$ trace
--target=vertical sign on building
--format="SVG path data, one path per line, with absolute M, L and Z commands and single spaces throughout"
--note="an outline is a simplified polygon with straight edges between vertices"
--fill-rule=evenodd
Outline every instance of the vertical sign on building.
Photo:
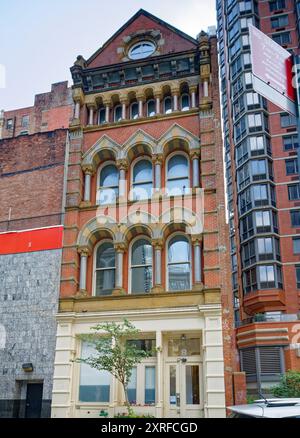
M 295 91 L 293 84 L 293 77 L 292 73 L 293 65 L 293 59 L 291 54 L 253 25 L 249 25 L 249 30 L 251 53 L 251 57 L 253 80 L 253 87 L 257 93 L 263 96 L 284 110 L 297 117 L 297 111 Z

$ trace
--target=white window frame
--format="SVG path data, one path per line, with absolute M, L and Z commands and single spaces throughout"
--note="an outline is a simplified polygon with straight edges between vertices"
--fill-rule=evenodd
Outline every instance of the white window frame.
M 147 407 L 155 406 L 157 404 L 158 388 L 157 384 L 158 382 L 158 371 L 157 356 L 153 356 L 155 357 L 150 357 L 145 359 L 139 364 L 133 367 L 137 369 L 136 388 L 136 405 L 131 405 L 134 407 L 140 405 L 145 407 L 145 401 L 146 379 L 146 367 L 155 367 L 155 397 L 156 399 L 154 405 L 147 405 Z
M 131 295 L 136 295 L 138 294 L 132 294 L 132 248 L 136 241 L 141 240 L 147 240 L 150 244 L 152 248 L 152 276 L 151 287 L 153 287 L 154 283 L 154 278 L 155 274 L 154 269 L 154 253 L 152 243 L 150 238 L 146 235 L 141 234 L 143 235 L 136 236 L 130 243 L 128 251 L 129 251 L 128 256 L 128 294 Z M 148 265 L 143 265 L 139 266 L 134 266 L 135 268 L 139 267 L 150 266 Z M 140 294 L 137 296 L 142 295 L 148 295 L 148 293 L 144 292 Z
M 187 153 L 186 153 L 182 151 L 175 151 L 168 155 L 166 162 L 165 171 L 165 188 L 167 192 L 168 190 L 168 167 L 170 159 L 171 159 L 176 155 L 180 155 L 184 156 L 187 160 L 188 164 L 188 173 L 189 185 L 189 189 L 191 189 L 191 166 L 190 159 Z M 189 194 L 190 192 L 190 190 L 186 193 L 184 194 Z
M 183 292 L 190 291 L 193 287 L 193 272 L 194 268 L 193 265 L 193 255 L 192 251 L 193 249 L 191 241 L 189 237 L 183 232 L 175 232 L 170 235 L 166 241 L 165 252 L 165 260 L 166 274 L 165 272 L 166 278 L 166 288 L 167 292 L 175 293 L 178 292 Z M 173 290 L 170 290 L 169 285 L 169 262 L 168 258 L 169 252 L 169 241 L 178 236 L 182 236 L 185 237 L 188 242 L 190 246 L 190 259 L 189 263 L 190 267 L 190 289 L 186 290 L 177 291 Z
M 111 374 L 110 387 L 110 394 L 109 401 L 107 402 L 83 402 L 79 400 L 80 383 L 81 377 L 81 369 L 82 363 L 78 363 L 77 365 L 78 367 L 78 371 L 76 381 L 77 381 L 76 386 L 76 397 L 77 403 L 83 406 L 94 406 L 96 407 L 100 406 L 109 407 L 112 402 L 113 398 L 113 388 L 116 383 L 116 382 L 113 376 Z M 82 342 L 78 342 L 77 349 L 77 357 L 81 358 L 82 356 L 82 349 L 84 341 L 80 341 Z
M 93 255 L 93 272 L 92 291 L 92 296 L 96 297 L 96 268 L 97 252 L 99 247 L 105 243 L 111 243 L 113 246 L 113 240 L 108 238 L 107 239 L 103 239 L 101 240 L 95 245 Z M 116 263 L 117 265 L 117 259 L 116 261 L 117 255 L 115 250 L 115 282 L 116 280 L 117 268 Z M 103 269 L 99 269 L 97 270 L 101 270 Z
M 151 160 L 148 156 L 142 156 L 137 158 L 132 162 L 131 166 L 130 179 L 130 195 L 129 197 L 132 202 L 134 199 L 134 179 L 133 181 L 134 175 L 134 168 L 136 164 L 140 161 L 148 161 L 151 163 L 152 169 L 152 191 L 154 188 L 154 168 L 153 164 Z M 146 201 L 152 198 L 148 198 L 144 201 Z M 139 201 L 139 202 L 143 201 L 143 200 Z M 147 182 L 148 181 L 144 182 L 147 183 Z
M 156 46 L 154 42 L 148 40 L 144 40 L 136 43 L 131 46 L 128 51 L 128 56 L 131 60 L 135 60 L 136 61 L 141 59 L 145 59 L 151 56 L 155 53 L 156 49 Z M 151 53 L 144 56 L 136 57 L 132 58 L 131 54 L 134 49 L 138 46 L 144 44 L 148 44 L 152 46 L 153 50 Z
M 116 162 L 112 160 L 109 161 L 106 161 L 99 166 L 97 173 L 97 178 L 96 197 L 96 205 L 100 205 L 102 206 L 99 201 L 99 197 L 101 190 L 104 188 L 100 186 L 100 182 L 101 172 L 105 167 L 110 165 L 114 165 L 118 172 L 118 169 L 116 165 Z M 113 187 L 105 187 L 105 189 L 112 189 L 115 187 L 111 186 Z M 105 205 L 114 205 L 114 203 L 109 203 L 107 204 L 102 204 Z M 119 195 L 119 184 L 118 186 L 118 194 L 117 199 Z M 120 174 L 119 177 L 120 179 Z

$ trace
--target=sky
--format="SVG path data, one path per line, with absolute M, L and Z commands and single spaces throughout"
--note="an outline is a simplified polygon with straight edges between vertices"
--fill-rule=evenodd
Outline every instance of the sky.
M 80 53 L 86 60 L 141 8 L 146 10 L 195 38 L 201 30 L 207 30 L 208 26 L 215 25 L 215 0 L 116 0 L 112 1 L 96 0 L 0 0 L 0 109 L 10 110 L 33 105 L 34 95 L 40 93 L 50 91 L 51 83 L 67 80 L 71 86 L 71 78 L 69 70 Z

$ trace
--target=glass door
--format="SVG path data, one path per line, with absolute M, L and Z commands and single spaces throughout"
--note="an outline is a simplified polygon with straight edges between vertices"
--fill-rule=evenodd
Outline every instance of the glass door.
M 189 361 L 188 359 L 178 359 L 177 362 L 167 363 L 166 366 L 166 378 L 167 378 L 165 387 L 166 389 L 166 417 L 171 418 L 199 418 L 203 417 L 203 407 L 202 384 L 201 380 L 202 368 L 201 364 Z

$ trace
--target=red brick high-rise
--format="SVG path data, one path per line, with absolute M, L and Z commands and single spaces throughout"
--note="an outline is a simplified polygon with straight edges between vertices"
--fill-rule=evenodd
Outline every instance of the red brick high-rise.
M 233 300 L 235 309 L 237 332 L 237 342 L 240 354 L 241 369 L 246 372 L 248 388 L 253 394 L 260 390 L 267 393 L 285 371 L 291 369 L 300 370 L 300 351 L 299 347 L 300 331 L 300 196 L 299 173 L 297 155 L 299 151 L 296 123 L 296 119 L 257 94 L 253 89 L 252 82 L 248 24 L 253 24 L 292 53 L 299 53 L 299 22 L 300 2 L 292 0 L 249 0 L 245 1 L 227 0 L 217 0 L 218 32 L 226 162 L 226 171 L 230 226 Z

